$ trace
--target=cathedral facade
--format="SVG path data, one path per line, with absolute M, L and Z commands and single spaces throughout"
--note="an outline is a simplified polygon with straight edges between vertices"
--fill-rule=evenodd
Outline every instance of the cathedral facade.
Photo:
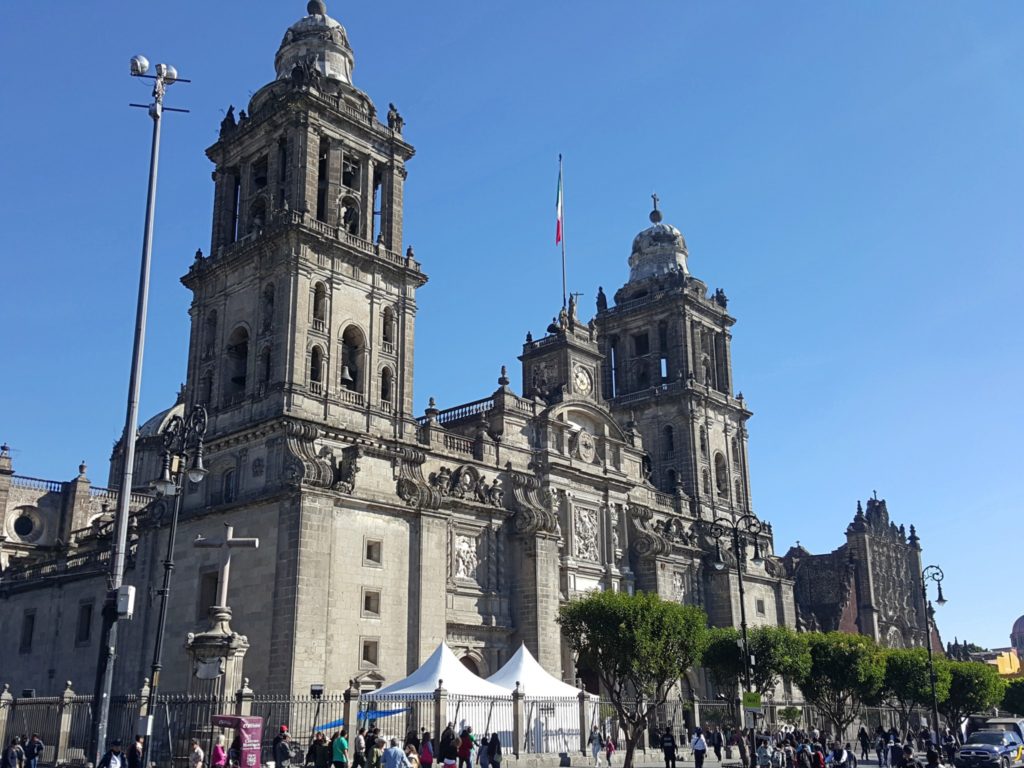
M 147 675 L 171 505 L 148 489 L 161 470 L 162 428 L 200 403 L 209 412 L 203 483 L 185 483 L 166 636 L 163 691 L 185 691 L 192 673 L 184 638 L 203 629 L 218 588 L 218 553 L 191 546 L 197 536 L 213 538 L 229 524 L 239 536 L 260 537 L 259 549 L 237 554 L 228 595 L 233 627 L 249 639 L 244 673 L 256 690 L 303 693 L 315 682 L 337 692 L 355 678 L 368 688 L 403 678 L 445 640 L 474 672 L 488 676 L 524 643 L 549 673 L 594 684 L 591 671 L 577 669 L 555 621 L 560 604 L 594 589 L 643 590 L 705 609 L 716 626 L 739 626 L 741 609 L 735 569 L 715 570 L 716 547 L 707 523 L 753 513 L 747 456 L 749 410 L 733 383 L 727 298 L 690 273 L 686 241 L 654 205 L 650 224 L 632 240 L 628 279 L 611 300 L 600 289 L 594 316 L 585 320 L 573 300 L 538 338 L 528 336 L 521 350 L 523 392 L 514 392 L 505 369 L 478 401 L 413 412 L 413 365 L 418 293 L 428 281 L 422 264 L 403 238 L 403 186 L 414 150 L 405 138 L 403 119 L 392 105 L 381 122 L 375 104 L 353 83 L 354 57 L 345 29 L 315 0 L 287 31 L 275 58 L 276 78 L 257 92 L 237 119 L 231 110 L 211 148 L 215 189 L 210 253 L 199 253 L 182 281 L 192 294 L 187 375 L 178 402 L 138 430 L 128 582 L 139 589 L 136 616 L 122 629 L 115 687 L 135 691 Z M 12 631 L 0 634 L 0 682 L 56 694 L 66 680 L 92 681 L 115 491 L 93 488 L 84 465 L 71 483 L 52 483 L 16 475 L 6 450 L 0 457 L 0 511 L 8 540 L 0 546 L 0 618 Z M 776 557 L 771 526 L 765 522 L 757 539 L 764 563 L 743 562 L 748 624 L 831 628 L 822 617 L 846 610 L 801 581 L 813 571 L 799 551 Z M 857 614 L 836 627 L 894 640 L 881 591 L 856 591 Z M 836 569 L 862 562 L 854 584 L 871 583 L 876 561 L 851 542 Z M 903 644 L 923 643 L 922 617 L 911 612 L 900 629 Z M 918 551 L 916 539 L 885 528 L 891 545 Z M 110 486 L 118 484 L 122 446 L 113 451 Z

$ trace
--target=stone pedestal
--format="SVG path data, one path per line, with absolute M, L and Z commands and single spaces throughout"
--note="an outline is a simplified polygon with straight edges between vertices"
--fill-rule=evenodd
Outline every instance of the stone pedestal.
M 189 679 L 188 694 L 230 700 L 243 686 L 243 660 L 249 646 L 247 638 L 233 631 L 230 627 L 231 609 L 225 606 L 214 606 L 210 608 L 211 627 L 202 633 L 188 635 L 186 645 L 192 666 L 192 674 Z

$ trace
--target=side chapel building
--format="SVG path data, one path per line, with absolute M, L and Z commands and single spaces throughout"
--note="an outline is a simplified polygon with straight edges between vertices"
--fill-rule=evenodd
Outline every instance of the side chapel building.
M 752 512 L 746 425 L 752 413 L 733 382 L 727 297 L 690 273 L 686 241 L 656 208 L 631 245 L 628 279 L 611 301 L 599 291 L 596 316 L 584 322 L 573 302 L 538 339 L 528 336 L 521 353 L 523 392 L 514 392 L 503 368 L 495 389 L 472 403 L 413 413 L 413 365 L 418 292 L 428 281 L 422 265 L 403 237 L 403 189 L 413 151 L 393 105 L 381 123 L 375 104 L 353 82 L 354 56 L 344 28 L 315 0 L 288 30 L 275 57 L 276 78 L 253 95 L 246 112 L 229 113 L 208 155 L 215 168 L 210 255 L 197 254 L 182 282 L 193 294 L 187 376 L 177 403 L 141 426 L 138 435 L 127 580 L 140 591 L 136 616 L 123 626 L 116 689 L 136 690 L 147 673 L 171 504 L 148 491 L 160 470 L 161 428 L 196 403 L 209 409 L 205 482 L 185 485 L 168 622 L 163 691 L 186 690 L 190 670 L 183 639 L 203 628 L 218 587 L 217 553 L 190 545 L 231 525 L 238 536 L 259 536 L 260 549 L 239 554 L 230 584 L 231 625 L 250 641 L 244 670 L 255 690 L 303 693 L 315 682 L 340 691 L 354 677 L 370 688 L 404 677 L 446 639 L 471 670 L 488 676 L 524 642 L 549 673 L 597 686 L 592 671 L 576 669 L 555 620 L 560 604 L 592 589 L 645 590 L 705 609 L 715 626 L 740 624 L 736 573 L 714 569 L 715 544 L 700 523 Z M 0 623 L 0 682 L 57 694 L 67 679 L 89 683 L 94 673 L 115 490 L 93 487 L 84 464 L 70 483 L 16 476 L 6 445 L 0 455 Z M 883 501 L 873 501 L 851 523 L 846 546 L 817 558 L 799 548 L 777 557 L 770 523 L 760 533 L 764 565 L 745 564 L 748 623 L 862 632 L 894 646 L 923 643 L 924 616 L 912 605 L 921 581 L 918 537 L 890 524 Z M 111 461 L 110 485 L 120 478 L 121 445 Z

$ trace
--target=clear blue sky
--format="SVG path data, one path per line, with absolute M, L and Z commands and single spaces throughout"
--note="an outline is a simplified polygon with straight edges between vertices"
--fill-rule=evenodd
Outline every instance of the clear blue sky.
M 1024 87 L 1024 5 L 1016 2 L 710 2 L 334 3 L 328 8 L 347 28 L 356 53 L 355 81 L 384 109 L 394 100 L 407 120 L 406 136 L 416 147 L 406 194 L 406 236 L 432 279 L 419 295 L 416 394 L 418 409 L 434 394 L 442 408 L 492 392 L 503 362 L 518 376 L 517 354 L 527 329 L 539 334 L 560 305 L 559 255 L 552 242 L 557 154 L 566 157 L 566 219 L 570 282 L 589 314 L 598 284 L 613 292 L 626 278 L 630 242 L 647 221 L 652 190 L 689 242 L 691 271 L 732 299 L 735 379 L 756 414 L 749 425 L 754 509 L 774 523 L 779 553 L 798 539 L 814 552 L 841 545 L 857 501 L 877 489 L 897 521 L 919 526 L 927 562 L 944 567 L 949 604 L 938 613 L 942 635 L 1005 647 L 1012 621 L 1024 611 L 1020 583 L 1021 359 L 1020 335 Z M 3 332 L 0 427 L 20 473 L 69 480 L 84 457 L 94 482 L 106 484 L 108 452 L 123 423 L 142 226 L 150 122 L 127 102 L 147 100 L 147 88 L 127 75 L 130 54 L 172 63 L 195 84 L 173 86 L 167 103 L 193 110 L 165 121 L 142 416 L 170 404 L 185 372 L 189 295 L 179 282 L 197 247 L 208 249 L 212 184 L 205 154 L 229 102 L 240 108 L 273 74 L 273 57 L 286 27 L 304 13 L 304 0 L 114 4 L 53 0 L 0 6 L 0 180 Z

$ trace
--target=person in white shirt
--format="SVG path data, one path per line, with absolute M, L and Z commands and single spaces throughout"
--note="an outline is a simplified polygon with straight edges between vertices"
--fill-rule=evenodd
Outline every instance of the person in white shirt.
M 704 761 L 707 750 L 707 742 L 703 734 L 702 728 L 695 728 L 694 736 L 691 742 L 695 764 L 695 768 L 703 768 Z
M 198 739 L 192 739 L 188 759 L 189 768 L 203 768 L 205 754 L 199 745 Z

